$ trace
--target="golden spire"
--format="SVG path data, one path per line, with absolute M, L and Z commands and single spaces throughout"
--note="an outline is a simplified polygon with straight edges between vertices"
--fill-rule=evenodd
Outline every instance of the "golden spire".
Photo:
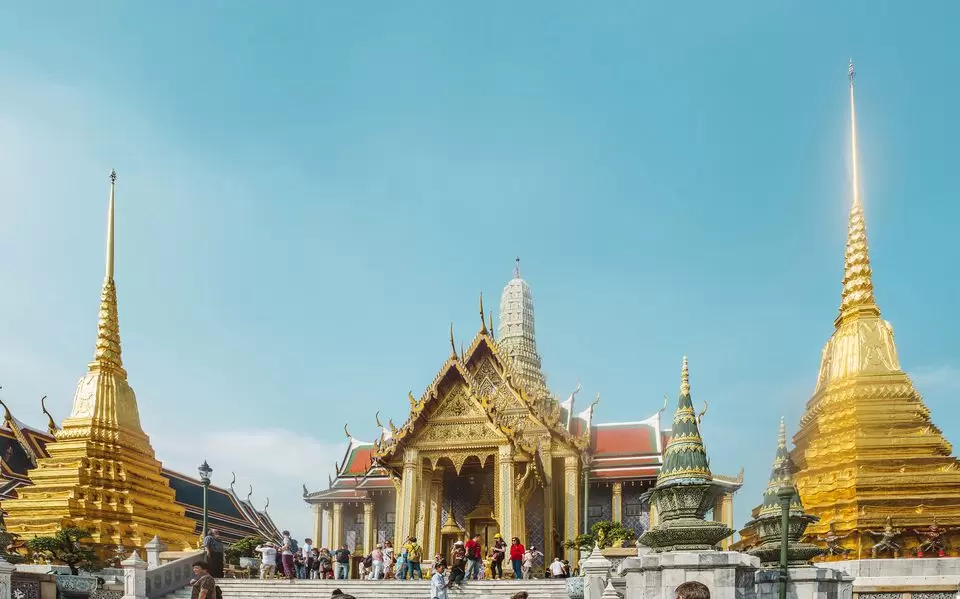
M 880 313 L 875 302 L 863 206 L 860 190 L 854 85 L 855 69 L 852 60 L 848 68 L 851 119 L 852 203 L 848 224 L 848 233 L 846 246 L 842 296 L 840 310 L 836 323 L 838 325 L 846 315 L 865 309 L 872 312 Z
M 115 203 L 115 184 L 117 177 L 115 170 L 110 172 L 110 187 L 108 207 L 105 276 L 101 292 L 97 336 L 94 360 L 89 366 L 90 370 L 111 370 L 116 372 L 121 378 L 126 379 L 126 374 L 122 367 L 121 346 L 119 330 L 116 287 L 114 281 L 114 225 Z
M 683 355 L 681 374 L 681 384 L 680 389 L 681 395 L 689 395 L 690 393 L 689 374 L 687 357 Z

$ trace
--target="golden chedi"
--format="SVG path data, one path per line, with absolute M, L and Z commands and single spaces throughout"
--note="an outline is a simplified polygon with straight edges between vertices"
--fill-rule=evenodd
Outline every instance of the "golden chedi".
M 916 555 L 921 537 L 913 531 L 927 529 L 935 519 L 942 525 L 960 525 L 960 463 L 951 455 L 952 447 L 936 426 L 913 383 L 900 366 L 891 325 L 882 319 L 875 299 L 859 179 L 854 94 L 854 68 L 850 65 L 850 86 L 853 201 L 849 219 L 841 304 L 833 335 L 824 348 L 816 386 L 794 439 L 797 486 L 807 511 L 821 519 L 806 530 L 808 539 L 835 546 L 831 556 L 867 557 L 876 540 L 869 531 L 883 530 L 888 520 L 901 531 L 905 555 Z M 947 540 L 948 552 L 960 550 L 960 535 L 953 531 Z
M 56 440 L 46 446 L 50 457 L 38 459 L 37 467 L 27 473 L 33 485 L 18 490 L 18 498 L 5 503 L 7 530 L 26 538 L 49 535 L 66 525 L 81 526 L 91 531 L 93 541 L 102 545 L 122 545 L 126 547 L 142 547 L 156 535 L 173 550 L 196 545 L 195 522 L 184 515 L 184 508 L 175 504 L 175 493 L 161 472 L 161 464 L 156 458 L 148 437 L 142 430 L 135 394 L 127 381 L 127 374 L 122 365 L 114 269 L 114 202 L 116 174 L 111 172 L 107 235 L 106 272 L 101 292 L 95 356 L 76 388 L 71 414 L 55 434 Z

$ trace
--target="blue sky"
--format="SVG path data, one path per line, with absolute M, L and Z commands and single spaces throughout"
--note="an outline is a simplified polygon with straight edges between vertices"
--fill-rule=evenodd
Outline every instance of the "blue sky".
M 147 431 L 164 463 L 191 473 L 208 458 L 217 483 L 228 484 L 232 469 L 283 525 L 308 535 L 310 514 L 299 499 L 301 483 L 319 489 L 344 448 L 343 422 L 360 438 L 374 437 L 374 411 L 403 421 L 408 389 L 419 395 L 446 358 L 449 322 L 465 343 L 476 332 L 478 292 L 494 306 L 519 254 L 536 302 L 539 347 L 552 390 L 563 397 L 581 380 L 586 396 L 603 393 L 597 420 L 641 420 L 677 393 L 680 357 L 689 355 L 694 400 L 711 402 L 703 427 L 714 470 L 734 475 L 745 466 L 747 483 L 737 498 L 737 523 L 742 525 L 765 485 L 781 413 L 793 430 L 810 392 L 839 301 L 846 213 L 849 205 L 846 63 L 857 58 L 862 179 L 879 305 L 896 329 L 900 356 L 950 441 L 959 442 L 960 351 L 956 310 L 956 151 L 960 56 L 951 23 L 960 21 L 960 5 L 926 2 L 921 10 L 892 3 L 688 3 L 684 9 L 651 3 L 340 3 L 211 1 L 203 3 L 3 3 L 0 7 L 0 315 L 0 379 L 5 399 L 20 419 L 40 424 L 39 396 L 62 419 L 92 352 L 102 267 L 108 170 L 118 169 L 117 276 L 124 358 Z

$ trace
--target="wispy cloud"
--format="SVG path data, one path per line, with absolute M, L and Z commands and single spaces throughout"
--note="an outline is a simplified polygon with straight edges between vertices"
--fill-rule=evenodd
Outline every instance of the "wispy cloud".
M 955 391 L 960 390 L 960 367 L 948 364 L 918 367 L 909 374 L 921 393 L 934 391 L 938 392 L 943 391 Z

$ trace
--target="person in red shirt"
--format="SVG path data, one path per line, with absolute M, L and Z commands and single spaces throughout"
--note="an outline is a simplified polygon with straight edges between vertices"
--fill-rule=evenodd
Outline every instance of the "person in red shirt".
M 483 565 L 481 539 L 480 535 L 475 535 L 473 538 L 468 540 L 465 545 L 467 561 L 467 566 L 466 575 L 467 579 L 478 580 L 480 571 Z
M 518 580 L 522 578 L 521 567 L 525 549 L 518 538 L 514 537 L 511 541 L 510 552 L 510 558 L 516 579 Z

